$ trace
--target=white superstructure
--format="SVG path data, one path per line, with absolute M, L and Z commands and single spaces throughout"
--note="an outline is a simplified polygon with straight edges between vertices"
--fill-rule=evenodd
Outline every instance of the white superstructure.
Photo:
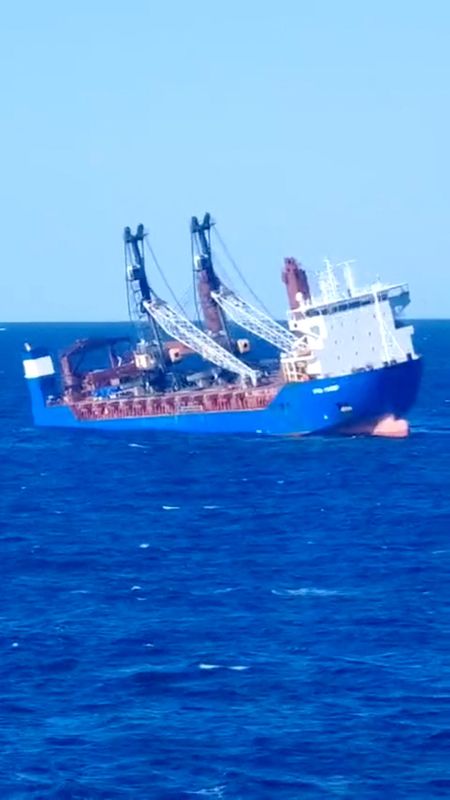
M 402 324 L 398 319 L 409 302 L 409 289 L 407 284 L 383 284 L 378 281 L 369 287 L 361 289 L 355 288 L 350 262 L 343 264 L 344 285 L 338 281 L 334 267 L 327 260 L 324 271 L 319 275 L 319 296 L 306 301 L 300 294 L 298 308 L 289 311 L 288 320 L 289 331 L 314 337 L 312 357 L 306 367 L 308 375 L 341 375 L 417 358 L 412 339 L 414 330 L 412 326 Z

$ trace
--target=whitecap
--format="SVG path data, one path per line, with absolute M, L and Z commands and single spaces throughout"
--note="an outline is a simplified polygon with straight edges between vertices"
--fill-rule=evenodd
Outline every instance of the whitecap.
M 225 785 L 219 785 L 208 789 L 207 788 L 194 791 L 195 790 L 189 791 L 188 790 L 188 794 L 194 796 L 219 798 L 219 800 L 223 797 L 223 793 L 225 789 Z
M 162 509 L 166 511 L 175 510 L 179 510 L 180 508 L 180 506 L 164 505 L 163 504 Z
M 19 647 L 19 643 L 17 642 L 13 642 L 11 646 L 13 647 L 11 648 L 17 648 Z
M 208 510 L 213 510 L 218 509 L 221 507 L 218 505 L 205 505 L 204 504 L 203 509 Z
M 128 446 L 130 447 L 143 449 L 147 449 L 146 446 L 138 443 L 129 443 Z
M 139 585 L 134 585 L 131 587 L 131 591 L 137 591 L 141 590 L 142 587 Z
M 310 588 L 306 587 L 298 589 L 288 590 L 287 589 L 287 593 L 291 595 L 327 597 L 335 596 L 339 593 L 335 590 L 320 589 L 312 587 Z
M 223 594 L 231 592 L 236 591 L 240 588 L 238 587 L 227 587 L 225 588 L 217 589 L 213 591 L 213 594 Z
M 150 546 L 150 544 L 148 543 L 142 543 L 138 546 L 142 549 L 148 549 Z
M 271 592 L 276 595 L 281 596 L 300 596 L 304 597 L 306 596 L 329 597 L 335 596 L 339 594 L 337 591 L 333 590 L 322 589 L 311 587 L 302 587 L 297 589 L 290 589 L 280 590 L 272 589 Z
M 234 671 L 244 671 L 248 669 L 250 667 L 243 665 L 232 665 L 234 666 L 229 666 L 228 669 Z
M 201 663 L 198 665 L 199 669 L 208 670 L 212 670 L 221 668 L 219 667 L 221 666 L 217 664 Z

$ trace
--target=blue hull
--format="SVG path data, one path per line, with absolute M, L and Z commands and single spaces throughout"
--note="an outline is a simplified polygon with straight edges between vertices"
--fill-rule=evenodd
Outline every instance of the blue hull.
M 34 421 L 37 426 L 89 429 L 100 431 L 163 431 L 190 433 L 229 434 L 304 435 L 338 430 L 346 426 L 379 420 L 388 415 L 400 418 L 407 413 L 415 401 L 420 382 L 422 367 L 421 358 L 369 371 L 300 383 L 285 384 L 267 408 L 260 410 L 208 412 L 204 413 L 186 413 L 174 416 L 133 417 L 117 419 L 78 420 L 68 406 L 45 405 L 42 378 L 27 379 L 31 396 Z

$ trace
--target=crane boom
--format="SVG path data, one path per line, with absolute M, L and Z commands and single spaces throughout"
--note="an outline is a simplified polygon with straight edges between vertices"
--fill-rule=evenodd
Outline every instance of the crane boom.
M 306 337 L 297 337 L 270 317 L 228 289 L 222 283 L 220 290 L 211 293 L 215 301 L 234 322 L 260 338 L 270 343 L 282 352 L 291 353 L 295 350 L 306 346 Z
M 251 381 L 254 386 L 257 382 L 257 372 L 218 344 L 209 336 L 201 331 L 190 321 L 172 308 L 164 301 L 156 297 L 154 292 L 150 300 L 143 300 L 143 306 L 151 318 L 169 335 L 199 354 L 205 359 L 220 367 L 238 375 L 243 379 Z
M 226 334 L 226 343 L 231 350 L 231 342 L 226 327 L 225 319 L 228 318 L 254 335 L 268 342 L 283 353 L 297 354 L 308 349 L 308 337 L 304 335 L 296 336 L 274 320 L 266 313 L 252 305 L 227 287 L 214 269 L 210 237 L 213 224 L 210 213 L 206 213 L 201 224 L 195 216 L 191 221 L 191 233 L 194 246 L 198 254 L 194 264 L 205 325 L 209 332 L 216 336 L 221 332 Z

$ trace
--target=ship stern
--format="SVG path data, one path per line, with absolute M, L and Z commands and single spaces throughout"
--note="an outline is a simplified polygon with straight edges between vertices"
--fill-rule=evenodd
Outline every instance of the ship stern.
M 33 420 L 36 425 L 45 425 L 48 413 L 47 400 L 53 396 L 56 397 L 57 391 L 56 374 L 53 360 L 48 350 L 42 347 L 38 348 L 32 348 L 29 344 L 25 344 L 23 362 L 24 374 L 30 395 Z

